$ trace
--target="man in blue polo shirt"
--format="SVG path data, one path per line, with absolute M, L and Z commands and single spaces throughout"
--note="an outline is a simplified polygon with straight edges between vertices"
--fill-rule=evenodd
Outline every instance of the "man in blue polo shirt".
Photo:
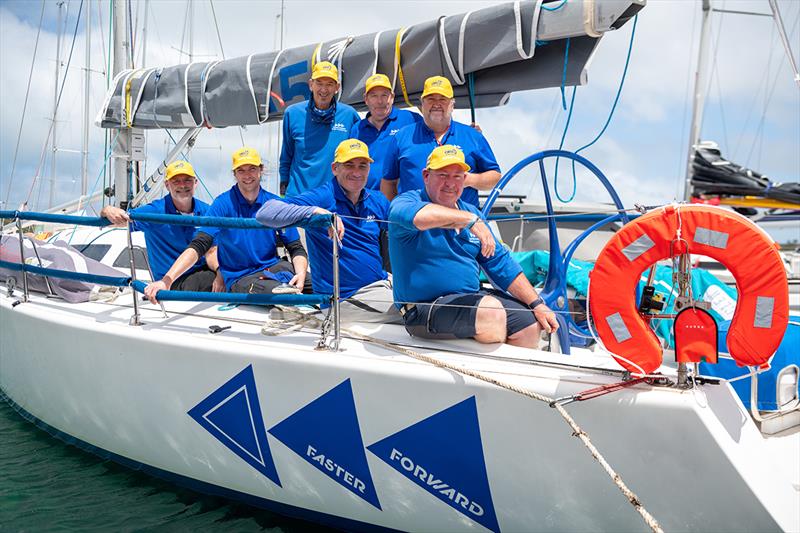
M 386 154 L 382 172 L 381 190 L 390 201 L 399 193 L 423 188 L 422 173 L 429 155 L 435 147 L 448 144 L 457 146 L 464 153 L 466 161 L 472 170 L 466 174 L 462 200 L 477 207 L 479 203 L 478 190 L 492 190 L 501 177 L 500 168 L 492 151 L 483 134 L 473 127 L 451 120 L 455 101 L 450 80 L 440 76 L 434 76 L 425 81 L 421 102 L 422 122 L 402 128 L 395 136 Z
M 365 188 L 372 161 L 367 145 L 356 139 L 350 139 L 338 144 L 331 168 L 334 178 L 323 185 L 294 197 L 267 201 L 255 217 L 268 227 L 281 227 L 295 223 L 313 214 L 335 213 L 341 216 L 338 237 L 341 241 L 339 264 L 341 306 L 340 311 L 343 319 L 349 321 L 374 322 L 400 319 L 392 303 L 392 286 L 383 267 L 381 244 L 390 205 L 380 192 Z M 311 275 L 314 292 L 332 294 L 332 246 L 328 230 L 321 228 L 308 228 L 306 234 L 312 266 Z
M 197 182 L 196 173 L 188 161 L 176 160 L 166 167 L 164 183 L 169 195 L 130 211 L 135 214 L 205 215 L 209 205 L 193 197 Z M 191 226 L 183 226 L 151 223 L 142 221 L 132 221 L 131 231 L 144 231 L 149 265 L 154 279 L 161 279 L 191 241 L 196 229 Z M 198 258 L 172 285 L 173 290 L 198 291 L 208 292 L 212 290 L 212 286 L 218 267 L 216 255 L 217 247 L 213 246 L 203 256 Z M 101 210 L 100 215 L 106 218 L 115 226 L 125 226 L 130 219 L 127 213 L 122 209 L 108 205 Z
M 556 317 L 539 296 L 508 252 L 495 238 L 476 208 L 463 200 L 462 193 L 469 167 L 461 150 L 451 144 L 435 148 L 428 158 L 423 174 L 425 189 L 402 193 L 391 203 L 389 219 L 389 247 L 393 268 L 394 298 L 403 317 L 407 331 L 414 336 L 439 339 L 472 338 L 483 343 L 505 342 L 522 347 L 537 348 L 541 329 L 551 333 L 558 328 Z M 485 290 L 480 288 L 479 277 L 481 268 L 498 289 Z
M 375 74 L 367 79 L 365 86 L 364 101 L 368 109 L 367 116 L 352 127 L 349 137 L 361 140 L 368 146 L 370 155 L 373 160 L 366 187 L 370 189 L 380 190 L 383 165 L 393 137 L 401 128 L 422 121 L 421 115 L 405 110 L 396 109 L 393 105 L 394 99 L 394 93 L 388 77 L 383 74 Z
M 347 104 L 335 101 L 339 89 L 338 70 L 331 62 L 323 61 L 314 65 L 309 83 L 311 94 L 310 100 L 291 105 L 285 111 L 283 119 L 283 141 L 280 158 L 279 172 L 282 192 L 289 196 L 293 196 L 321 185 L 328 179 L 330 166 L 336 146 L 342 141 L 348 138 L 351 127 L 360 120 L 357 112 Z
M 215 281 L 214 290 L 244 293 L 270 293 L 283 284 L 291 285 L 298 292 L 303 289 L 308 265 L 306 252 L 300 242 L 297 230 L 293 228 L 281 231 L 268 231 L 221 228 L 199 228 L 192 241 L 162 279 L 148 285 L 144 294 L 154 303 L 159 290 L 170 289 L 172 282 L 212 246 L 215 239 L 218 245 L 219 275 Z M 265 201 L 278 197 L 261 188 L 260 183 L 263 172 L 263 165 L 259 155 L 253 148 L 243 147 L 233 153 L 233 172 L 236 183 L 231 189 L 219 195 L 208 209 L 206 216 L 223 217 L 252 218 Z M 280 259 L 277 252 L 278 241 L 282 241 L 291 258 L 291 263 Z

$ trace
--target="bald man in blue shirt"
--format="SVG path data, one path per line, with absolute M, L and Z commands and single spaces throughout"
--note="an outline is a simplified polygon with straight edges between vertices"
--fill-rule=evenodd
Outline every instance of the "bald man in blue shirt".
M 399 193 L 423 188 L 422 173 L 429 155 L 437 146 L 454 145 L 464 152 L 465 160 L 472 170 L 466 173 L 462 197 L 464 201 L 477 207 L 479 203 L 478 191 L 487 191 L 492 189 L 501 178 L 500 169 L 493 152 L 484 136 L 477 128 L 451 120 L 455 102 L 452 86 L 449 80 L 439 75 L 426 79 L 421 99 L 421 110 L 423 121 L 403 128 L 395 135 L 386 153 L 382 174 L 381 190 L 390 201 Z

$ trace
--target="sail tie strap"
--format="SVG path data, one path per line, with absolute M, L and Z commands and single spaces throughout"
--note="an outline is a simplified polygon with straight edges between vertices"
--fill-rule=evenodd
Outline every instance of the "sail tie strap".
M 401 64 L 401 41 L 406 29 L 401 27 L 397 34 L 395 42 L 395 64 L 396 70 L 400 83 L 405 103 L 410 107 L 413 107 L 409 99 Z

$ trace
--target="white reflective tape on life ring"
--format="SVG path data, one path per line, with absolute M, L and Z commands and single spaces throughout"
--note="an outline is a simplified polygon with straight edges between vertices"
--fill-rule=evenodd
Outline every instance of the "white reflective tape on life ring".
M 764 328 L 768 329 L 772 327 L 772 321 L 774 306 L 774 297 L 758 296 L 756 304 L 755 315 L 753 326 L 756 328 Z
M 633 337 L 624 322 L 621 314 L 618 312 L 606 317 L 606 321 L 611 330 L 614 335 L 617 342 L 621 343 Z
M 646 234 L 645 233 L 623 249 L 622 252 L 631 262 L 635 260 L 656 245 L 651 238 Z
M 701 244 L 721 249 L 725 249 L 727 246 L 729 235 L 728 233 L 721 232 L 702 227 L 697 227 L 695 232 L 694 239 L 695 243 Z

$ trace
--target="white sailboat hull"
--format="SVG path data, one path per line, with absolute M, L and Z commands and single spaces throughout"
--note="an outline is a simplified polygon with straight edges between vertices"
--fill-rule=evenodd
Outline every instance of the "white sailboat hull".
M 171 303 L 169 310 L 192 312 L 192 317 L 173 313 L 165 320 L 157 307 L 144 306 L 144 326 L 129 326 L 130 298 L 114 305 L 95 303 L 71 305 L 33 295 L 31 301 L 12 307 L 13 297 L 0 296 L 0 387 L 17 408 L 64 438 L 203 491 L 216 492 L 275 510 L 348 529 L 384 528 L 415 531 L 510 531 L 643 530 L 643 521 L 553 408 L 546 404 L 368 343 L 344 338 L 341 353 L 313 350 L 317 336 L 309 330 L 267 338 L 256 321 L 266 314 L 251 308 L 223 311 L 207 304 Z M 566 407 L 664 530 L 731 531 L 800 530 L 800 433 L 764 438 L 728 384 L 685 391 L 641 385 Z M 551 397 L 560 397 L 619 380 L 619 376 L 546 364 L 553 362 L 614 368 L 610 359 L 584 351 L 571 356 L 454 341 L 449 352 L 425 346 L 414 349 Z M 420 343 L 395 326 L 380 326 L 373 333 L 376 337 Z M 217 335 L 207 332 L 210 325 L 232 326 Z

